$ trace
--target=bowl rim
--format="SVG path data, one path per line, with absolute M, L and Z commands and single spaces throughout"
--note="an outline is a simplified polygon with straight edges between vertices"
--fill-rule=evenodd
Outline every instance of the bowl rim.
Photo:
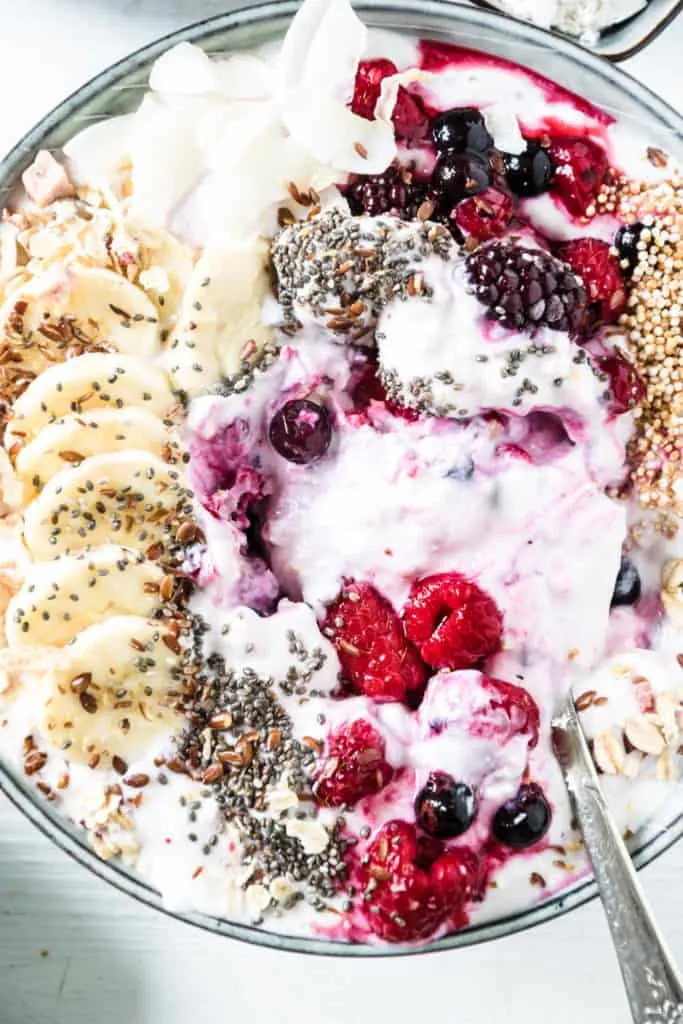
M 547 922 L 598 897 L 598 889 L 590 874 L 541 903 L 470 927 L 421 946 L 379 946 L 349 943 L 304 935 L 289 935 L 198 913 L 181 913 L 164 906 L 157 891 L 114 861 L 101 860 L 76 828 L 37 799 L 15 772 L 0 760 L 0 790 L 43 835 L 85 868 L 120 891 L 167 916 L 210 932 L 271 949 L 331 957 L 362 958 L 408 956 L 462 948 L 501 938 Z M 211 37 L 253 24 L 262 25 L 291 18 L 299 6 L 298 0 L 268 0 L 257 5 L 202 19 L 149 42 L 105 68 L 71 93 L 25 133 L 0 162 L 0 201 L 12 192 L 18 176 L 44 142 L 61 123 L 124 78 L 148 65 L 169 48 L 182 41 L 206 43 Z M 568 39 L 516 20 L 514 29 L 526 42 L 558 52 L 629 93 L 642 107 L 653 112 L 679 139 L 683 138 L 683 117 L 665 101 L 621 69 Z M 445 20 L 455 12 L 477 27 L 510 33 L 510 20 L 503 14 L 446 0 L 354 0 L 354 8 L 362 14 L 439 16 Z M 683 809 L 670 823 L 662 827 L 634 853 L 634 863 L 639 868 L 651 862 L 676 843 L 683 832 Z

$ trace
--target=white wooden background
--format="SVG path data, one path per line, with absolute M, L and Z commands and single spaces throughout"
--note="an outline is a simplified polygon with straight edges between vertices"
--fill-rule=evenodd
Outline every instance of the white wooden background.
M 630 1020 L 599 905 L 592 905 L 536 930 L 468 950 L 397 961 L 341 962 L 257 950 L 194 930 L 139 905 L 101 882 L 58 851 L 0 797 L 0 1024 L 202 1024 L 215 1021 L 293 1024 L 306 1020 L 321 1024 L 408 1024 L 428 1017 L 431 1024 L 576 1024 L 626 1024 Z M 229 6 L 229 0 L 0 0 L 0 150 L 5 151 L 38 117 L 96 71 L 152 38 Z M 682 843 L 643 873 L 644 884 L 671 944 L 683 963 L 683 847 Z M 644 54 L 629 62 L 628 69 L 679 108 L 683 105 L 683 78 L 680 72 L 683 17 Z

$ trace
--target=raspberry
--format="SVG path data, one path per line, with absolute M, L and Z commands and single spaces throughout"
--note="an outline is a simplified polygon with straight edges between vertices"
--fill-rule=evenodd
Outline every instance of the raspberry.
M 361 867 L 360 882 L 364 892 L 362 903 L 363 912 L 373 933 L 389 942 L 408 942 L 428 938 L 439 926 L 462 910 L 465 904 L 477 894 L 481 886 L 481 871 L 477 857 L 465 846 L 442 854 L 430 863 L 422 866 L 415 826 L 406 822 L 395 820 L 385 824 L 368 850 L 369 861 Z
M 442 573 L 423 578 L 413 584 L 403 614 L 407 635 L 416 646 L 425 662 L 436 669 L 447 668 L 456 669 L 472 667 L 499 649 L 503 627 L 502 616 L 493 599 L 476 584 L 458 573 Z
M 586 294 L 580 279 L 564 264 L 545 251 L 526 248 L 511 242 L 502 240 L 489 242 L 467 256 L 467 268 L 477 299 L 488 308 L 488 317 L 499 321 L 507 328 L 532 331 L 540 326 L 559 331 L 579 331 L 584 322 Z
M 351 107 L 354 113 L 368 120 L 373 120 L 376 104 L 380 96 L 382 81 L 387 77 L 397 74 L 398 69 L 391 61 L 384 59 L 361 61 L 357 70 Z M 416 141 L 425 136 L 429 123 L 429 118 L 419 98 L 412 95 L 403 87 L 399 87 L 392 117 L 396 135 L 411 141 Z
M 413 220 L 426 196 L 426 187 L 418 182 L 413 181 L 411 171 L 393 165 L 380 175 L 360 177 L 349 186 L 346 195 L 353 215 L 365 214 L 372 216 L 389 213 L 404 220 Z
M 615 322 L 626 307 L 627 294 L 618 258 L 611 253 L 609 243 L 600 240 L 589 238 L 580 238 L 565 243 L 558 252 L 561 257 L 581 279 L 587 294 L 589 321 L 591 326 Z
M 426 681 L 426 671 L 415 649 L 405 635 L 401 621 L 391 604 L 369 583 L 347 582 L 340 596 L 328 606 L 322 626 L 323 631 L 332 641 L 338 653 L 343 672 L 355 690 L 381 702 L 404 700 L 409 692 L 421 688 Z
M 373 120 L 376 103 L 379 98 L 383 79 L 396 74 L 398 70 L 394 63 L 386 59 L 377 59 L 375 60 L 361 61 L 357 70 L 354 87 L 354 92 L 351 102 L 351 109 L 355 114 L 368 120 Z
M 583 217 L 594 204 L 601 187 L 606 179 L 609 165 L 605 152 L 598 144 L 588 139 L 565 137 L 553 138 L 549 148 L 549 152 L 555 171 L 549 190 L 561 199 L 569 212 L 576 217 Z
M 323 762 L 314 782 L 314 793 L 321 804 L 332 807 L 347 806 L 351 807 L 363 798 L 379 792 L 391 781 L 394 771 L 385 758 L 386 745 L 383 738 L 375 728 L 365 720 L 355 720 L 329 735 Z
M 622 414 L 632 409 L 644 399 L 646 391 L 646 387 L 636 368 L 620 352 L 598 359 L 599 369 L 608 376 L 610 381 L 609 387 L 611 394 L 611 407 L 613 412 L 618 415 Z
M 466 237 L 471 236 L 481 243 L 498 237 L 504 234 L 513 216 L 514 208 L 511 198 L 498 190 L 491 187 L 479 195 L 464 200 L 455 208 L 455 224 Z

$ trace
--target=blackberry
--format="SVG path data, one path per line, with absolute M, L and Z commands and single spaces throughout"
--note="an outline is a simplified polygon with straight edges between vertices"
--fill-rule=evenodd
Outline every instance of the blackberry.
M 381 175 L 360 177 L 347 188 L 346 196 L 353 215 L 365 214 L 372 216 L 388 213 L 405 220 L 415 219 L 418 209 L 426 197 L 427 190 L 424 185 L 410 179 L 410 173 L 398 167 L 391 167 Z
M 529 249 L 507 241 L 492 241 L 467 256 L 467 269 L 474 293 L 480 302 L 488 308 L 488 316 L 513 330 L 534 329 L 541 326 L 558 331 L 579 331 L 584 320 L 586 308 L 586 293 L 581 280 L 563 263 L 548 253 L 537 249 Z

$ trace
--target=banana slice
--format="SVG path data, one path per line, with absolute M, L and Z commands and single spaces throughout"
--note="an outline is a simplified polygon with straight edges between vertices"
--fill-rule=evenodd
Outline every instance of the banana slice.
M 16 443 L 23 444 L 54 419 L 96 408 L 120 408 L 130 405 L 164 418 L 176 403 L 171 391 L 167 375 L 162 371 L 142 360 L 117 354 L 92 353 L 53 366 L 33 381 L 15 403 L 12 418 L 5 433 L 5 446 L 9 449 Z
M 24 503 L 34 498 L 44 483 L 70 464 L 74 465 L 93 455 L 130 449 L 145 450 L 161 458 L 169 445 L 169 430 L 160 418 L 144 410 L 127 407 L 122 409 L 103 409 L 90 410 L 81 416 L 71 415 L 45 427 L 37 436 L 18 452 L 14 468 L 24 487 Z
M 261 321 L 262 306 L 271 289 L 268 268 L 268 245 L 261 241 L 205 251 L 198 262 L 189 281 L 181 309 L 179 323 L 164 361 L 176 387 L 193 397 L 206 390 L 221 377 L 235 374 L 239 369 L 245 344 L 252 340 L 259 349 L 270 339 L 272 332 Z
M 47 561 L 60 555 L 119 541 L 152 557 L 151 549 L 156 549 L 156 558 L 160 557 L 169 539 L 173 537 L 173 523 L 192 511 L 190 492 L 182 486 L 181 472 L 153 455 L 140 449 L 92 456 L 73 468 L 63 469 L 46 484 L 39 496 L 25 509 L 23 533 L 26 546 L 34 561 Z
M 150 358 L 157 351 L 159 340 L 158 316 L 156 307 L 143 290 L 113 271 L 98 267 L 87 267 L 72 263 L 68 268 L 51 269 L 35 275 L 0 308 L 0 335 L 11 340 L 18 335 L 23 339 L 38 336 L 48 343 L 52 342 L 58 350 L 65 349 L 68 342 L 81 340 L 88 345 L 102 345 L 120 352 Z M 68 339 L 62 337 L 66 323 Z M 17 303 L 22 313 L 17 316 Z
M 22 585 L 9 601 L 5 622 L 8 644 L 12 647 L 35 645 L 62 646 L 82 630 L 110 616 L 132 614 L 151 615 L 162 603 L 160 591 L 164 577 L 162 569 L 133 550 L 115 545 L 107 545 L 84 554 L 60 558 L 47 563 L 31 566 L 27 571 Z
M 168 231 L 137 216 L 129 214 L 124 221 L 125 230 L 140 244 L 143 268 L 137 280 L 148 296 L 155 304 L 160 323 L 164 324 L 176 317 L 196 261 L 196 252 Z
M 158 622 L 136 615 L 114 617 L 84 629 L 62 653 L 67 661 L 53 676 L 55 682 L 44 707 L 44 726 L 47 742 L 65 751 L 67 759 L 102 767 L 115 757 L 127 763 L 114 765 L 119 772 L 125 772 L 129 761 L 143 754 L 151 741 L 162 732 L 181 730 L 184 718 L 169 707 L 168 690 L 180 690 L 177 679 L 179 657 L 166 645 L 164 628 Z

